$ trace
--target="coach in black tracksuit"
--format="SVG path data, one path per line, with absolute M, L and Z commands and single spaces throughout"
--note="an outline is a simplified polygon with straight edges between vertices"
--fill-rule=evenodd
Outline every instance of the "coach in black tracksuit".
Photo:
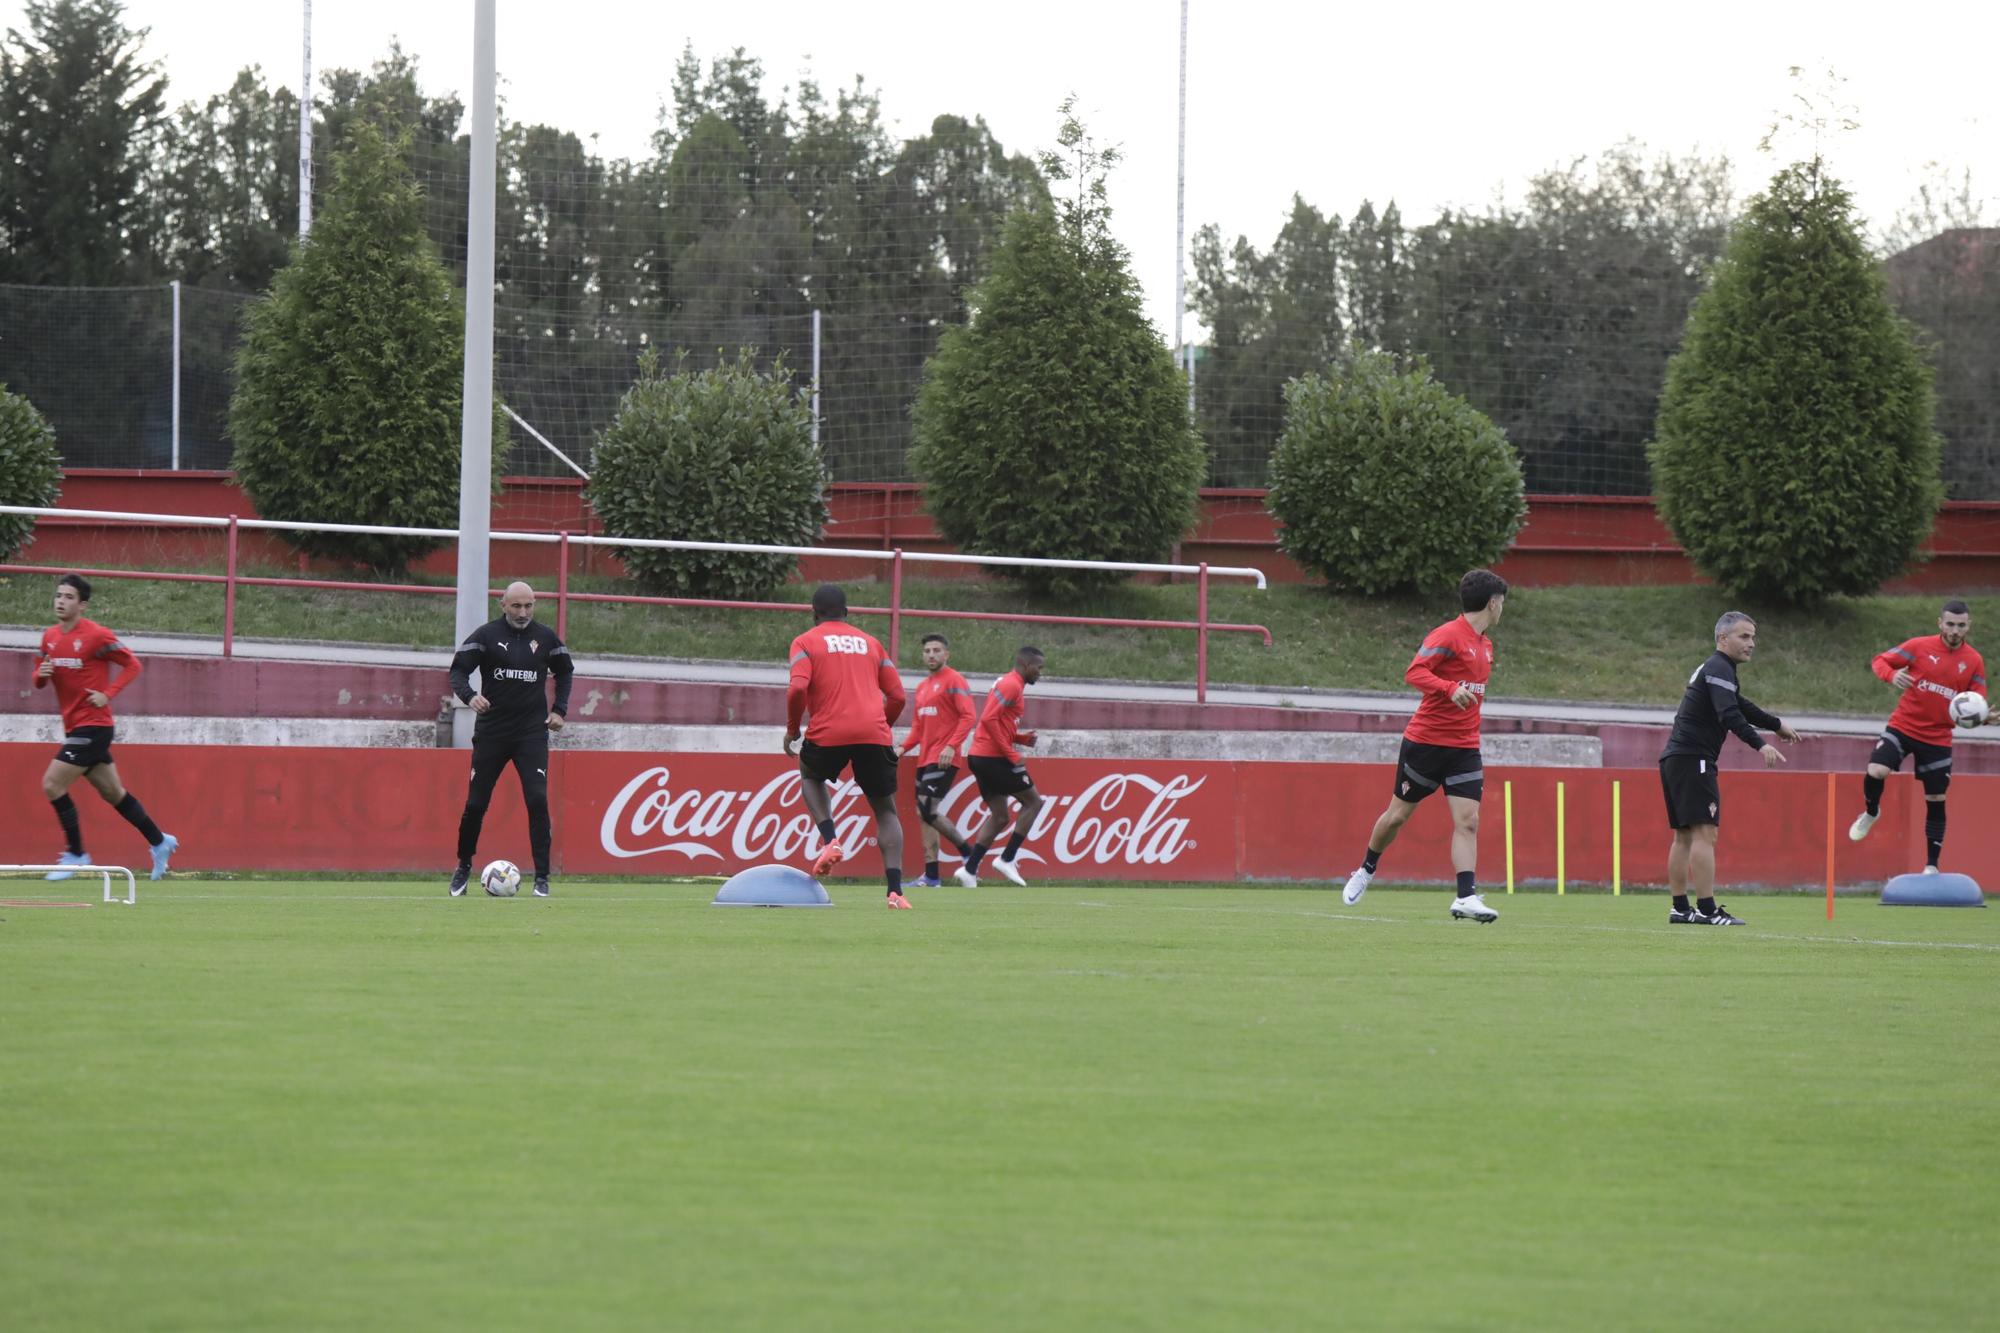
M 499 776 L 510 762 L 516 767 L 526 807 L 535 872 L 534 895 L 549 895 L 551 832 L 548 804 L 548 733 L 564 726 L 573 677 L 573 660 L 554 630 L 533 620 L 535 593 L 526 583 L 514 582 L 503 593 L 503 616 L 476 629 L 454 654 L 449 677 L 454 694 L 478 713 L 473 730 L 471 777 L 458 837 L 458 863 L 449 887 L 452 897 L 465 894 L 484 817 Z M 552 675 L 556 683 L 554 702 L 549 702 L 546 681 Z M 475 693 L 469 676 L 478 669 L 482 687 Z
M 1724 614 L 1715 625 L 1715 652 L 1691 674 L 1660 761 L 1663 795 L 1675 839 L 1669 855 L 1668 876 L 1673 895 L 1669 924 L 1744 925 L 1712 897 L 1720 806 L 1716 763 L 1726 736 L 1731 733 L 1760 753 L 1767 768 L 1786 762 L 1782 754 L 1757 733 L 1759 726 L 1790 742 L 1799 739 L 1790 727 L 1740 694 L 1737 667 L 1752 658 L 1757 628 L 1748 615 L 1734 611 Z M 1688 900 L 1691 882 L 1697 901 Z

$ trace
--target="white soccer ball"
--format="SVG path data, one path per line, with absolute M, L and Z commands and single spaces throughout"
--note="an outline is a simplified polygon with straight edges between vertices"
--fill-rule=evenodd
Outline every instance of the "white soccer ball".
M 1955 695 L 1950 704 L 1949 709 L 1952 720 L 1957 727 L 1966 728 L 1978 727 L 1984 724 L 1989 713 L 1987 700 L 1979 694 L 1967 691 Z
M 498 897 L 510 897 L 516 895 L 521 881 L 521 873 L 515 864 L 506 860 L 494 860 L 481 871 L 480 881 L 487 895 Z

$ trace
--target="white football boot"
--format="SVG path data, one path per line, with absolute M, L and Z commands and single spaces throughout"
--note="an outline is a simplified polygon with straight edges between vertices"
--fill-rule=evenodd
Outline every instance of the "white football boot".
M 992 863 L 1001 875 L 1015 885 L 1026 887 L 1026 882 L 1012 858 L 999 857 Z
M 1849 840 L 1858 841 L 1864 840 L 1877 821 L 1878 815 L 1869 814 L 1864 811 L 1853 822 L 1848 831 Z
M 960 864 L 954 871 L 955 878 L 962 887 L 975 890 L 978 886 L 978 878 L 964 864 Z
M 1467 896 L 1455 898 L 1451 906 L 1450 914 L 1453 919 L 1472 919 L 1483 924 L 1497 921 L 1499 913 L 1485 904 L 1480 894 L 1475 893 Z
M 1372 883 L 1373 872 L 1358 867 L 1347 880 L 1342 894 L 1344 904 L 1351 906 L 1359 902 Z

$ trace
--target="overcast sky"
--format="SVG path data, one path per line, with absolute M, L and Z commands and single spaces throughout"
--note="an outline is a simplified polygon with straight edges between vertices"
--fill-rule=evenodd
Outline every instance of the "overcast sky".
M 1363 198 L 1399 201 L 1407 220 L 1425 221 L 1441 206 L 1520 196 L 1528 176 L 1633 137 L 1657 151 L 1728 156 L 1736 165 L 1740 198 L 1758 189 L 1780 162 L 1756 144 L 1795 88 L 1787 68 L 1836 69 L 1861 128 L 1832 136 L 1824 150 L 1869 217 L 1885 222 L 1913 193 L 1926 161 L 1971 168 L 1978 194 L 2000 195 L 2000 112 L 1990 107 L 2000 5 L 1951 2 L 1920 6 L 1691 1 L 1670 5 L 1516 3 L 1314 4 L 1307 0 L 1190 0 L 1186 232 L 1210 221 L 1267 248 L 1295 193 L 1346 217 Z M 742 5 L 498 0 L 498 64 L 510 116 L 592 134 L 609 155 L 642 154 L 684 43 L 705 59 L 741 45 L 765 63 L 768 95 L 809 69 L 828 88 L 864 76 L 897 131 L 921 134 L 936 114 L 982 115 L 1009 150 L 1031 151 L 1054 140 L 1057 103 L 1073 90 L 1094 133 L 1127 154 L 1111 185 L 1115 220 L 1163 334 L 1173 330 L 1179 0 L 1017 0 L 1006 6 L 949 5 L 930 0 L 768 0 Z M 239 67 L 254 64 L 295 87 L 301 70 L 302 0 L 128 0 L 128 22 L 152 30 L 145 49 L 165 67 L 173 103 L 223 90 Z M 472 0 L 320 0 L 311 7 L 315 66 L 366 68 L 396 39 L 418 59 L 425 90 L 470 96 Z M 0 0 L 0 24 L 21 26 L 23 4 Z M 1986 223 L 2000 223 L 2000 204 L 1987 203 Z

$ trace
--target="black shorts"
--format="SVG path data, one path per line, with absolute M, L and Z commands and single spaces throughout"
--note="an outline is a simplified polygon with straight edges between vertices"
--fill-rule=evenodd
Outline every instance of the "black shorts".
M 80 727 L 67 733 L 56 758 L 58 762 L 87 770 L 113 762 L 111 748 L 115 728 L 108 726 Z
M 1415 743 L 1405 738 L 1401 744 L 1392 795 L 1397 799 L 1415 804 L 1441 789 L 1449 796 L 1480 801 L 1483 793 L 1483 763 L 1481 752 L 1475 748 L 1439 746 Z
M 858 744 L 822 747 L 807 739 L 801 746 L 799 756 L 802 771 L 823 782 L 835 782 L 850 765 L 855 783 L 866 796 L 876 798 L 892 796 L 896 790 L 899 758 L 893 746 L 878 744 Z
M 917 809 L 925 820 L 933 819 L 939 806 L 947 795 L 958 771 L 954 766 L 934 764 L 918 768 L 915 780 L 915 796 Z
M 1008 798 L 1031 789 L 1033 784 L 1024 765 L 1017 765 L 1004 757 L 973 755 L 967 757 L 968 766 L 984 799 L 995 810 L 1001 809 Z
M 1662 758 L 1659 765 L 1669 825 L 1677 830 L 1703 824 L 1719 825 L 1719 786 L 1715 762 L 1697 756 L 1675 755 Z
M 1881 735 L 1869 761 L 1897 772 L 1907 756 L 1913 763 L 1913 770 L 1927 796 L 1943 796 L 1950 785 L 1953 753 L 1950 746 L 1937 746 L 1916 740 L 1893 728 L 1886 728 Z

